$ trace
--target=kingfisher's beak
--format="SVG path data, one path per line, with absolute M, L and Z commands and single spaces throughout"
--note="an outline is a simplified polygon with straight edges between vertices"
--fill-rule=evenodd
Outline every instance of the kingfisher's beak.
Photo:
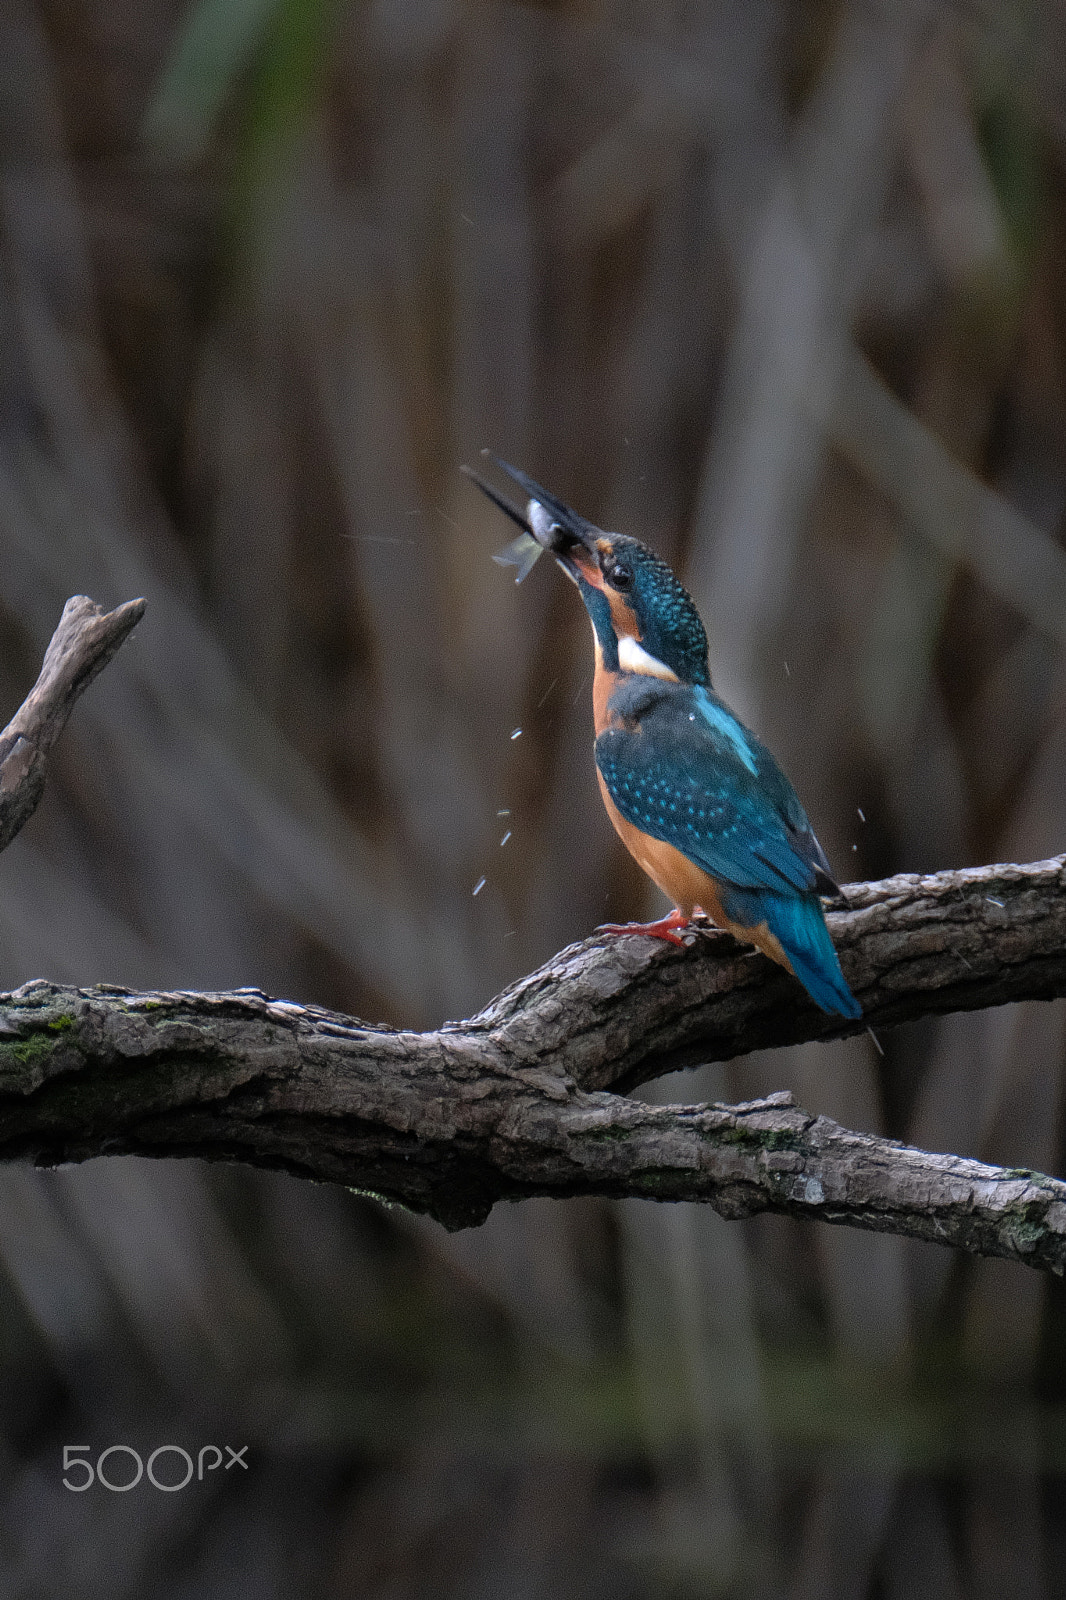
M 551 553 L 570 577 L 589 576 L 588 568 L 598 571 L 597 539 L 603 539 L 602 533 L 522 471 L 499 458 L 490 455 L 490 459 L 522 489 L 529 498 L 524 512 L 510 503 L 472 470 L 464 466 L 462 470 L 502 512 L 523 530 L 523 535 L 493 558 L 501 564 L 514 565 L 519 568 L 517 581 L 521 581 L 543 551 Z

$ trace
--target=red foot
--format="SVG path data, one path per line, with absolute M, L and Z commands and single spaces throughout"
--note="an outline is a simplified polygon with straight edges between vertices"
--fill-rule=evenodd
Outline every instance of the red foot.
M 661 939 L 679 946 L 684 947 L 686 943 L 677 930 L 690 927 L 690 919 L 676 907 L 669 915 L 659 920 L 647 923 L 632 922 L 624 924 L 609 923 L 598 926 L 595 931 L 618 934 L 629 934 Z

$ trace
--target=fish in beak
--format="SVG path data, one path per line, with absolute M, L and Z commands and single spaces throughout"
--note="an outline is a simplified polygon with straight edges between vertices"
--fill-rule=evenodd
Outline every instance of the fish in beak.
M 522 530 L 519 536 L 492 557 L 497 564 L 517 568 L 516 583 L 520 583 L 545 551 L 553 555 L 570 577 L 576 579 L 579 570 L 587 564 L 576 558 L 578 550 L 590 557 L 594 567 L 598 559 L 596 539 L 602 539 L 602 533 L 522 471 L 487 451 L 483 452 L 527 494 L 528 500 L 524 511 L 512 504 L 471 469 L 465 466 L 461 469 L 503 513 Z

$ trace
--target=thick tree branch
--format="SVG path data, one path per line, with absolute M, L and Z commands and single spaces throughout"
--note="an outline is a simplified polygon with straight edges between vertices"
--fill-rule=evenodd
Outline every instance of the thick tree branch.
M 1002 864 L 925 876 L 907 875 L 849 886 L 828 919 L 846 977 L 865 1009 L 862 1021 L 853 1024 L 819 1012 L 796 981 L 765 958 L 717 933 L 702 935 L 688 951 L 636 937 L 589 941 L 571 948 L 500 996 L 468 1026 L 497 1033 L 524 1062 L 564 1057 L 581 1088 L 622 1091 L 676 1068 L 813 1039 L 830 1039 L 935 1013 L 977 1009 L 1023 999 L 1049 999 L 1066 994 L 1066 856 L 1026 866 Z
M 1025 867 L 1007 865 L 851 886 L 830 920 L 847 978 L 866 1009 L 859 1026 L 825 1017 L 787 974 L 720 934 L 703 934 L 685 951 L 637 937 L 586 940 L 501 995 L 476 1017 L 423 1035 L 391 1030 L 244 990 L 231 994 L 140 994 L 112 987 L 78 990 L 37 982 L 0 999 L 0 1159 L 52 1164 L 118 1152 L 238 1160 L 359 1187 L 459 1226 L 479 1222 L 499 1199 L 587 1194 L 706 1200 L 729 1218 L 770 1210 L 933 1240 L 1062 1272 L 1066 1266 L 1066 1184 L 1048 1177 L 915 1150 L 812 1117 L 781 1094 L 741 1106 L 649 1106 L 618 1093 L 675 1067 L 940 1012 L 1066 994 L 1066 857 Z M 0 737 L 0 849 L 31 814 L 43 787 L 47 756 L 78 697 L 144 613 L 139 600 L 106 614 L 83 596 L 69 600 L 34 690 Z
M 142 599 L 132 600 L 108 613 L 85 596 L 73 596 L 67 601 L 58 626 L 49 645 L 36 684 L 0 736 L 0 850 L 5 849 L 35 810 L 45 786 L 48 756 L 78 698 L 112 658 L 143 615 L 146 602 Z
M 247 990 L 218 995 L 65 989 L 39 981 L 0 999 L 0 1158 L 49 1164 L 118 1152 L 239 1160 L 358 1187 L 458 1226 L 479 1222 L 497 1199 L 587 1194 L 706 1200 L 730 1218 L 766 1209 L 948 1243 L 972 1252 L 1006 1256 L 1059 1272 L 1066 1266 L 1066 1184 L 1039 1175 L 918 1151 L 809 1116 L 780 1095 L 745 1106 L 648 1106 L 600 1087 L 635 1082 L 681 1063 L 847 1031 L 815 1011 L 786 974 L 713 935 L 684 951 L 636 937 L 577 945 L 497 999 L 478 1017 L 424 1034 L 390 1030 Z M 851 886 L 852 908 L 833 918 L 847 977 L 881 1024 L 928 1012 L 1061 992 L 1066 985 L 1063 860 Z

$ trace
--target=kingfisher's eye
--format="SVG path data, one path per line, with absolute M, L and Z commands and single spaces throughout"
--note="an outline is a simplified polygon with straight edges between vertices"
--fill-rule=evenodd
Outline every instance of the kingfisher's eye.
M 626 565 L 621 563 L 617 563 L 609 566 L 604 575 L 607 581 L 617 590 L 626 590 L 631 587 L 633 580 L 632 570 Z

